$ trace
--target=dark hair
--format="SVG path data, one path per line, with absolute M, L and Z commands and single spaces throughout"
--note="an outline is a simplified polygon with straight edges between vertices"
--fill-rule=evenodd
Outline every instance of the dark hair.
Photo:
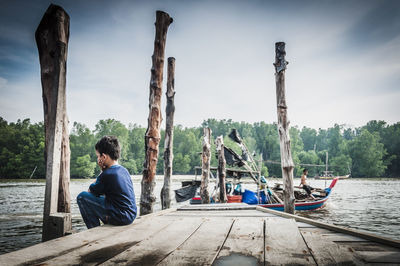
M 307 172 L 309 170 L 306 168 L 304 168 L 303 173 Z
M 109 155 L 111 159 L 116 160 L 120 157 L 121 148 L 120 147 L 118 139 L 114 136 L 104 136 L 96 143 L 95 148 L 100 154 L 105 154 Z

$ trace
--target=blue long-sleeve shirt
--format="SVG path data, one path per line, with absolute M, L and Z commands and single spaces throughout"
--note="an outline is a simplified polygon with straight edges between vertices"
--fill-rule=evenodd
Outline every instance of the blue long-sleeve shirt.
M 95 183 L 91 184 L 89 188 L 92 193 L 98 196 L 105 195 L 105 206 L 110 219 L 110 224 L 123 225 L 132 223 L 137 214 L 137 210 L 133 185 L 128 171 L 123 167 L 119 165 L 114 165 L 103 171 L 96 179 Z

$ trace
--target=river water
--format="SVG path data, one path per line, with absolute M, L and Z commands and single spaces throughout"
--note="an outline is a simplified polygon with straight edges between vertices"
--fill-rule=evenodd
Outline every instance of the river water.
M 378 235 L 400 240 L 400 179 L 349 179 L 347 180 L 339 180 L 332 193 L 325 208 L 311 212 L 297 212 L 298 215 L 333 224 L 370 232 Z M 0 180 L 0 254 L 13 251 L 41 242 L 41 233 L 45 180 Z M 88 188 L 93 179 L 73 179 L 70 184 L 73 229 L 78 232 L 86 229 L 80 215 L 76 200 L 77 195 Z M 163 182 L 161 177 L 157 177 L 157 184 L 155 190 L 157 201 L 154 208 L 156 212 L 160 209 L 159 195 Z M 137 203 L 139 205 L 141 176 L 133 176 L 133 180 Z M 180 180 L 191 180 L 191 176 L 179 176 L 172 179 L 172 189 L 178 189 L 181 185 Z M 324 180 L 309 180 L 310 186 L 325 188 Z M 173 199 L 173 207 L 188 204 L 187 202 L 177 204 Z M 245 184 L 245 188 L 252 188 L 253 184 Z M 299 179 L 295 179 L 295 186 L 299 183 Z M 325 182 L 328 187 L 330 181 Z M 269 181 L 271 185 L 275 180 Z

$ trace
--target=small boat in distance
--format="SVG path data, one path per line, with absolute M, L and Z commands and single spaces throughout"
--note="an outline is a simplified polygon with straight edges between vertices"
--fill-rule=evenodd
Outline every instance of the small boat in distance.
M 333 180 L 335 178 L 342 179 L 346 179 L 350 178 L 350 174 L 342 176 L 334 176 L 332 171 L 323 171 L 323 174 L 321 175 L 317 175 L 314 177 L 312 177 L 316 180 Z
M 315 176 L 314 179 L 317 180 L 333 180 L 335 178 L 339 179 L 343 180 L 341 179 L 346 179 L 350 178 L 350 175 L 347 175 L 343 176 Z

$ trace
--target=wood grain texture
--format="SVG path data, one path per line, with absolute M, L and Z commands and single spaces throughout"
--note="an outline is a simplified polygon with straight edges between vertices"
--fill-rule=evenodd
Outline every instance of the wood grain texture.
M 201 199 L 203 204 L 207 204 L 210 203 L 210 195 L 208 189 L 208 188 L 210 173 L 211 151 L 210 152 L 211 146 L 211 136 L 212 132 L 210 128 L 204 128 L 203 131 L 202 153 L 202 175 L 201 180 L 200 193 Z
M 166 13 L 162 11 L 156 11 L 155 33 L 154 50 L 152 58 L 152 62 L 150 86 L 149 109 L 148 126 L 145 135 L 145 157 L 142 182 L 141 183 L 140 215 L 145 215 L 153 212 L 153 207 L 155 200 L 154 190 L 155 184 L 155 177 L 158 158 L 160 137 L 160 128 L 162 119 L 161 112 L 161 102 L 162 90 L 163 72 L 165 52 L 166 38 L 169 25 L 172 23 L 173 19 Z
M 313 232 L 307 231 L 302 231 L 301 233 L 309 248 L 314 258 L 318 265 L 363 265 L 362 261 L 358 258 L 353 249 L 344 247 L 337 244 L 331 241 L 324 239 L 322 235 Z
M 263 265 L 264 261 L 264 218 L 257 218 L 251 219 L 250 224 L 248 219 L 238 218 L 237 220 L 236 218 L 229 235 L 216 259 L 216 261 L 225 259 L 233 254 L 240 254 L 244 256 L 248 256 L 253 257 L 258 261 L 258 264 Z
M 146 239 L 142 241 L 102 264 L 103 265 L 156 265 L 167 256 L 175 250 L 191 236 L 200 226 L 204 220 L 204 219 L 197 217 L 185 219 L 178 219 L 157 233 L 150 236 Z
M 227 210 L 225 211 L 206 211 L 199 213 L 199 211 L 184 211 L 174 212 L 166 215 L 171 216 L 186 216 L 188 217 L 193 216 L 197 216 L 201 215 L 203 217 L 215 216 L 218 217 L 276 217 L 276 216 L 263 213 L 259 212 L 255 210 L 240 210 L 234 211 Z
M 45 242 L 25 249 L 0 256 L 0 265 L 96 265 L 101 264 L 150 265 L 208 265 L 249 265 L 312 265 L 318 263 L 318 265 L 399 265 L 400 249 L 368 241 L 330 241 L 331 235 L 337 234 L 327 229 L 303 227 L 299 229 L 294 219 L 287 219 L 277 215 L 273 217 L 256 216 L 261 215 L 273 216 L 274 214 L 253 209 L 240 209 L 240 204 L 235 205 L 237 209 L 223 207 L 232 204 L 218 204 L 216 210 L 211 210 L 211 205 L 207 205 L 207 210 L 195 210 L 178 211 L 170 209 L 140 217 L 130 226 L 102 226 L 79 233 Z M 342 240 L 343 234 L 338 234 Z
M 126 227 L 105 226 L 98 227 L 75 234 L 70 235 L 60 238 L 53 239 L 40 244 L 29 247 L 10 253 L 5 254 L 0 256 L 0 265 L 34 265 L 53 258 L 60 256 L 60 254 L 71 252 L 102 238 L 111 237 L 125 228 Z
M 369 251 L 358 251 L 357 254 L 359 256 L 365 261 L 369 263 L 380 263 L 384 264 L 388 263 L 400 265 L 400 252 L 382 251 L 373 252 Z
M 276 56 L 274 65 L 276 70 L 275 74 L 276 84 L 277 108 L 278 122 L 277 126 L 280 142 L 281 163 L 284 188 L 283 192 L 284 196 L 284 211 L 288 213 L 294 214 L 295 206 L 295 200 L 293 184 L 293 175 L 294 165 L 291 153 L 291 145 L 289 133 L 289 121 L 287 111 L 288 108 L 286 103 L 285 90 L 285 72 L 287 63 L 285 59 L 286 52 L 285 51 L 285 42 L 277 42 L 275 45 Z
M 220 218 L 208 218 L 193 235 L 178 248 L 157 265 L 211 265 L 221 248 L 230 231 L 233 221 L 232 219 Z
M 293 219 L 265 218 L 265 261 L 266 265 L 285 265 L 289 264 L 294 265 L 315 265 L 315 261 L 309 251 L 307 246 L 302 237 L 296 223 Z
M 174 88 L 175 62 L 175 58 L 169 56 L 168 61 L 168 68 L 167 89 L 166 96 L 167 100 L 166 111 L 166 126 L 165 133 L 164 156 L 163 154 L 164 162 L 164 184 L 160 193 L 162 209 L 170 208 L 171 200 L 171 180 L 173 160 L 173 149 L 174 115 L 175 109 L 174 100 L 175 92 Z
M 384 237 L 375 235 L 367 232 L 359 231 L 352 229 L 325 223 L 314 220 L 307 218 L 291 214 L 277 211 L 257 206 L 256 209 L 260 211 L 276 215 L 282 217 L 296 219 L 294 220 L 314 225 L 322 229 L 325 229 L 344 234 L 361 238 L 397 248 L 400 248 L 400 240 L 391 239 Z
M 70 158 L 68 130 L 68 120 L 66 112 L 66 68 L 69 34 L 69 16 L 62 7 L 51 4 L 46 11 L 35 33 L 35 36 L 39 54 L 41 73 L 42 93 L 44 112 L 45 142 L 46 180 L 42 240 L 45 241 L 62 236 L 67 232 L 60 232 L 59 227 L 71 229 L 71 225 L 64 226 L 54 224 L 54 221 L 62 221 L 56 219 L 51 222 L 49 216 L 59 211 L 70 212 L 69 177 L 69 162 Z
M 226 188 L 225 182 L 226 176 L 226 161 L 224 155 L 224 147 L 223 136 L 218 136 L 220 137 L 217 137 L 215 142 L 216 144 L 216 149 L 218 156 L 218 170 L 219 190 L 219 202 L 222 203 L 226 203 L 227 201 Z
M 104 237 L 73 251 L 66 254 L 61 254 L 60 256 L 44 262 L 50 265 L 92 265 L 101 263 L 106 261 L 122 252 L 139 243 L 147 238 L 157 234 L 174 222 L 174 220 L 165 217 L 161 219 L 149 219 L 145 222 L 138 223 L 136 226 L 129 226 L 123 230 L 115 234 L 111 237 Z

